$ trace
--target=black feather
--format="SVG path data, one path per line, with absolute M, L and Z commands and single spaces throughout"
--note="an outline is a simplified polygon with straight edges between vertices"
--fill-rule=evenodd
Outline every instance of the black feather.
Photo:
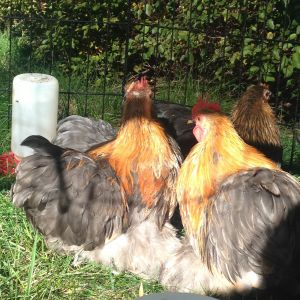
M 50 155 L 56 157 L 60 156 L 64 151 L 61 147 L 51 144 L 47 139 L 42 136 L 38 135 L 32 135 L 28 137 L 20 144 L 23 146 L 27 146 L 31 148 L 37 152 L 38 153 L 46 155 Z
M 184 158 L 187 156 L 191 149 L 197 142 L 193 134 L 194 123 L 192 122 L 191 109 L 182 105 L 164 102 L 156 102 L 154 104 L 153 115 L 160 123 L 165 129 L 167 133 L 175 139 L 179 146 L 182 154 Z

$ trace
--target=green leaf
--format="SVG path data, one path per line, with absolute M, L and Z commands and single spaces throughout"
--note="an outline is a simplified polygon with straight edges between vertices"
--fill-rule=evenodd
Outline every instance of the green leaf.
M 244 41 L 245 44 L 247 44 L 253 41 L 253 39 L 251 38 L 245 38 Z
M 158 29 L 157 27 L 153 27 L 152 30 L 152 34 L 156 34 Z
M 99 10 L 100 6 L 100 4 L 98 3 L 92 6 L 92 10 L 95 11 Z
M 274 59 L 278 60 L 279 62 L 280 58 L 280 53 L 278 48 L 274 48 L 273 51 L 273 55 Z
M 158 49 L 159 53 L 164 53 L 164 48 L 161 43 L 160 45 L 159 43 Z
M 149 58 L 153 55 L 154 51 L 154 47 L 152 46 L 150 47 L 149 47 L 147 52 L 145 54 L 145 58 Z
M 300 69 L 300 51 L 298 52 L 294 52 L 292 56 L 292 60 L 293 66 L 294 67 L 298 69 Z M 299 46 L 298 48 L 300 48 Z
M 283 46 L 283 50 L 287 50 L 293 47 L 294 46 L 290 43 L 284 43 Z
M 180 31 L 178 34 L 179 39 L 182 40 L 187 40 L 188 36 L 188 32 L 186 31 Z
M 92 29 L 99 30 L 99 25 L 97 24 L 95 24 L 90 27 Z
M 141 16 L 143 12 L 140 8 L 137 12 L 138 18 L 138 20 Z
M 147 3 L 145 7 L 145 12 L 147 16 L 151 16 L 152 12 L 152 8 L 151 4 Z
M 226 46 L 224 50 L 225 50 L 225 53 L 227 53 L 233 48 L 230 46 Z
M 293 40 L 297 38 L 297 34 L 296 33 L 292 33 L 289 37 L 290 40 Z
M 144 33 L 147 34 L 149 32 L 150 28 L 149 26 L 145 26 L 144 29 Z
M 265 13 L 266 12 L 263 11 L 259 12 L 258 16 L 260 21 L 263 21 L 265 18 Z
M 232 64 L 236 63 L 234 62 L 240 58 L 240 52 L 236 52 L 234 53 L 233 54 L 230 59 L 230 63 Z
M 133 68 L 136 73 L 138 73 L 142 70 L 142 66 L 140 65 L 135 65 L 134 68 Z
M 76 45 L 76 43 L 75 39 L 72 38 L 71 41 L 71 48 L 74 49 L 75 49 Z
M 270 1 L 267 5 L 267 12 L 268 14 L 272 13 L 273 9 L 273 3 L 271 2 Z
M 110 17 L 110 22 L 113 23 L 117 23 L 119 20 L 119 18 L 117 17 L 112 17 L 111 19 Z
M 289 87 L 293 85 L 294 84 L 294 80 L 293 79 L 289 79 L 288 81 L 287 79 L 287 87 Z
M 285 54 L 282 58 L 281 65 L 281 69 L 285 69 L 287 67 L 288 63 L 288 59 Z
M 191 65 L 195 64 L 194 63 L 194 57 L 193 53 L 189 52 L 188 58 L 190 66 Z
M 219 67 L 215 73 L 215 75 L 217 79 L 221 79 L 222 76 L 221 75 L 223 71 L 223 69 L 221 66 L 220 69 Z
M 300 25 L 298 25 L 296 29 L 296 34 L 299 35 L 300 35 Z
M 286 78 L 290 77 L 293 73 L 294 68 L 293 67 L 292 65 L 288 65 L 287 67 L 283 69 L 284 77 Z
M 255 66 L 251 66 L 249 70 L 250 74 L 255 74 L 259 71 L 259 67 Z
M 272 19 L 268 19 L 267 23 L 267 27 L 272 30 L 276 29 L 275 28 L 274 21 Z
M 268 83 L 273 82 L 275 82 L 275 77 L 271 75 L 264 75 L 263 78 L 264 81 Z

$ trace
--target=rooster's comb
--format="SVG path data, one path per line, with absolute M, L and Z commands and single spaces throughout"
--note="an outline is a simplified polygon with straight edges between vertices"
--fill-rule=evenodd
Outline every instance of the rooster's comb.
M 136 91 L 148 89 L 149 87 L 148 81 L 147 80 L 145 76 L 142 76 L 142 77 L 136 80 L 129 82 L 125 87 L 125 92 L 128 93 L 132 91 Z
M 148 85 L 149 87 L 148 82 L 145 76 L 142 76 L 141 78 L 134 82 L 134 89 L 138 90 L 139 89 L 144 89 L 148 87 Z
M 192 111 L 192 118 L 194 119 L 202 112 L 221 112 L 221 108 L 219 103 L 213 102 L 208 102 L 209 97 L 206 97 L 204 101 L 200 95 L 195 105 L 193 106 Z

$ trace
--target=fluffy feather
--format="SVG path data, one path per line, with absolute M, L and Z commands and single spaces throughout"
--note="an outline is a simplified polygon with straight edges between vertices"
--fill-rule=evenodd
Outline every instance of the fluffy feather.
M 85 154 L 72 150 L 66 150 L 51 143 L 41 136 L 30 136 L 22 144 L 34 149 L 36 154 L 23 158 L 17 170 L 16 182 L 13 188 L 13 203 L 18 207 L 24 207 L 28 218 L 31 222 L 45 237 L 46 241 L 62 240 L 66 246 L 76 245 L 88 250 L 93 249 L 97 246 L 102 246 L 105 242 L 121 234 L 127 227 L 127 217 L 128 211 L 121 185 L 112 168 L 104 158 L 97 163 Z
M 164 102 L 156 102 L 154 105 L 154 116 L 170 136 L 171 136 L 175 139 L 179 146 L 182 154 L 185 159 L 191 149 L 197 142 L 192 132 L 194 125 L 191 119 L 191 109 L 182 105 Z
M 125 96 L 127 104 L 124 110 L 123 123 L 119 131 L 115 140 L 102 146 L 89 150 L 89 155 L 95 159 L 99 157 L 105 157 L 113 168 L 119 178 L 122 178 L 122 183 L 127 194 L 129 207 L 138 208 L 137 211 L 141 211 L 140 217 L 143 219 L 153 212 L 157 215 L 157 223 L 161 227 L 172 214 L 176 205 L 175 188 L 175 184 L 181 158 L 180 152 L 176 143 L 172 138 L 168 137 L 162 127 L 152 119 L 151 107 L 152 103 L 151 96 L 151 90 L 147 83 L 142 90 L 140 85 L 136 88 L 130 84 L 128 88 Z
M 57 136 L 52 142 L 60 147 L 73 149 L 79 151 L 84 152 L 97 145 L 111 140 L 115 138 L 117 131 L 108 123 L 103 120 L 96 121 L 91 118 L 82 117 L 77 115 L 73 115 L 63 119 L 58 123 L 57 130 Z
M 238 133 L 246 143 L 253 146 L 263 153 L 269 158 L 281 165 L 282 159 L 282 153 L 283 151 L 280 140 L 280 132 L 276 121 L 276 117 L 269 103 L 269 99 L 271 94 L 267 85 L 263 84 L 259 84 L 257 85 L 253 85 L 249 87 L 236 104 L 232 113 L 232 121 L 236 130 Z
M 165 265 L 161 275 L 161 280 L 164 285 L 174 290 L 227 294 L 245 292 L 255 288 L 260 289 L 278 287 L 286 288 L 287 292 L 296 293 L 300 291 L 297 271 L 300 241 L 300 185 L 292 176 L 278 169 L 277 165 L 255 149 L 243 142 L 228 119 L 219 113 L 201 113 L 196 118 L 195 132 L 199 142 L 192 150 L 184 162 L 179 174 L 177 186 L 177 194 L 182 220 L 187 236 L 182 247 Z
M 60 147 L 39 136 L 32 136 L 26 139 L 23 144 L 34 149 L 36 153 L 22 160 L 18 168 L 16 182 L 13 188 L 13 201 L 16 206 L 24 208 L 30 221 L 44 236 L 48 246 L 60 252 L 75 253 L 75 265 L 87 259 L 110 265 L 120 270 L 129 270 L 149 278 L 156 278 L 162 264 L 180 245 L 175 231 L 169 223 L 175 204 L 175 184 L 181 160 L 180 152 L 175 142 L 165 134 L 162 128 L 150 118 L 152 105 L 151 90 L 143 77 L 139 82 L 130 83 L 126 89 L 124 114 L 121 128 L 115 139 L 96 146 L 86 153 Z M 65 143 L 70 145 L 72 138 Z

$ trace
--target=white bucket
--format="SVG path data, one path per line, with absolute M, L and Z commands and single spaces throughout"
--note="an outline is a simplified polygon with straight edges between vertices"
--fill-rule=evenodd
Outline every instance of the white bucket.
M 59 85 L 57 79 L 54 77 L 49 75 L 36 73 L 26 73 L 15 76 L 13 80 L 12 107 L 12 125 L 11 148 L 12 152 L 19 158 L 21 158 L 32 154 L 33 150 L 28 147 L 19 145 L 25 138 L 31 135 L 40 135 L 51 141 L 56 135 L 58 103 Z

